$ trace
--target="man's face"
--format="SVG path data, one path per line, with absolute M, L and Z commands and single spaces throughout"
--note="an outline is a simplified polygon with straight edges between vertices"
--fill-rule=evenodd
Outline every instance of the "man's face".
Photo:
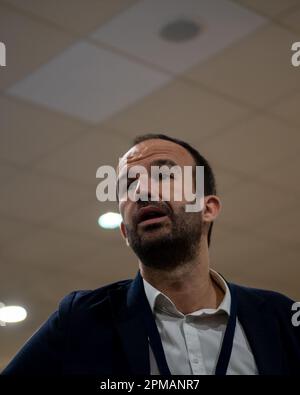
M 154 193 L 151 189 L 151 166 L 161 166 L 165 164 L 169 167 L 176 165 L 182 169 L 182 175 L 184 166 L 194 167 L 195 163 L 191 154 L 183 147 L 173 142 L 159 139 L 151 139 L 140 143 L 130 149 L 121 159 L 119 165 L 119 178 L 126 176 L 126 163 L 128 172 L 132 166 L 142 166 L 147 170 L 149 182 L 146 189 L 144 184 L 138 180 L 134 182 L 134 188 L 130 193 L 148 196 L 146 201 L 139 200 L 135 201 L 129 200 L 119 202 L 119 209 L 123 219 L 120 230 L 127 239 L 129 244 L 144 265 L 165 269 L 177 266 L 195 257 L 198 252 L 200 239 L 202 231 L 202 217 L 201 212 L 186 212 L 185 207 L 188 202 L 184 198 L 180 201 L 174 200 L 174 191 L 177 187 L 176 179 L 170 178 L 170 201 L 162 200 L 162 188 L 163 178 L 158 181 L 158 187 L 155 191 L 158 201 L 150 201 Z

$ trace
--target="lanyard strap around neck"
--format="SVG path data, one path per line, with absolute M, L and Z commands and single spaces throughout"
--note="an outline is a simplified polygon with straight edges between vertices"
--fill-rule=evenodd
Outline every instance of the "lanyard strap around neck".
M 229 289 L 231 294 L 231 303 L 230 314 L 224 335 L 221 349 L 215 371 L 215 375 L 226 375 L 227 370 L 232 350 L 235 331 L 236 326 L 237 312 L 237 299 L 235 290 L 234 286 L 228 284 Z
M 215 375 L 226 375 L 227 370 L 232 350 L 237 316 L 237 299 L 235 289 L 233 285 L 227 283 L 231 294 L 231 303 L 230 314 L 224 335 L 221 349 L 215 371 Z M 150 344 L 156 360 L 161 375 L 170 376 L 171 374 L 167 363 L 160 336 L 150 307 L 147 302 L 143 310 L 143 317 L 147 330 Z

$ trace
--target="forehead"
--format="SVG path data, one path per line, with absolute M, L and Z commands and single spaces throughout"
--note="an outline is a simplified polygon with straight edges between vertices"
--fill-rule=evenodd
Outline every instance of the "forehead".
M 185 148 L 178 144 L 171 141 L 164 140 L 160 139 L 149 139 L 138 144 L 134 146 L 121 157 L 119 164 L 120 171 L 127 161 L 127 166 L 136 165 L 142 165 L 146 166 L 155 160 L 162 159 L 169 159 L 173 161 L 179 165 L 194 165 L 195 163 L 193 156 Z

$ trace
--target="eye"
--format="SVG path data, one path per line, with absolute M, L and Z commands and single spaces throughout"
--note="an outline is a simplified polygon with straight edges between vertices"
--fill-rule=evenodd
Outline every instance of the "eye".
M 167 173 L 159 173 L 159 180 L 163 180 L 169 178 L 174 179 L 174 175 L 172 172 L 171 174 Z
M 137 181 L 138 177 L 128 177 L 127 180 L 127 190 L 129 189 L 132 184 L 136 181 Z
M 127 189 L 128 189 L 135 179 L 136 178 L 128 178 L 127 181 Z

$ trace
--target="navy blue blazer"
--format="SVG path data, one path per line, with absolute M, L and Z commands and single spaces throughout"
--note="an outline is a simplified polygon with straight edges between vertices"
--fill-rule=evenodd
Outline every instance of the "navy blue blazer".
M 150 375 L 149 350 L 148 336 L 141 315 L 144 311 L 155 321 L 145 294 L 142 278 L 138 270 L 135 280 L 129 279 L 109 284 L 95 290 L 74 291 L 61 300 L 59 307 L 25 344 L 4 370 L 1 375 L 65 375 L 69 374 L 84 375 Z M 293 301 L 280 293 L 241 286 L 229 283 L 236 291 L 238 307 L 238 318 L 244 330 L 251 348 L 260 374 L 269 375 L 300 374 L 300 326 L 296 327 L 291 323 Z

